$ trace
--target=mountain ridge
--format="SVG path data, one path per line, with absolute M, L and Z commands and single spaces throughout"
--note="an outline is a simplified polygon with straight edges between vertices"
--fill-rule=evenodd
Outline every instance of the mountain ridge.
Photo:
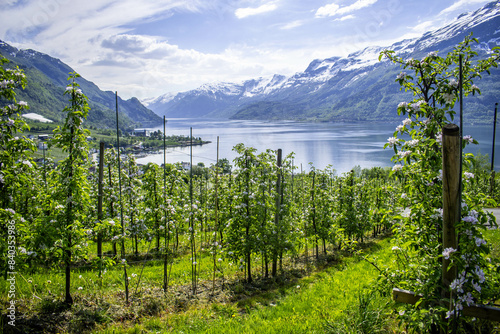
M 462 14 L 452 23 L 424 34 L 419 38 L 401 40 L 388 47 L 370 46 L 352 53 L 345 57 L 335 57 L 313 60 L 303 72 L 298 72 L 288 77 L 277 74 L 271 77 L 250 79 L 239 83 L 219 83 L 205 84 L 197 89 L 176 94 L 167 94 L 148 100 L 146 104 L 157 114 L 169 117 L 193 117 L 276 120 L 328 121 L 382 121 L 398 119 L 396 107 L 399 102 L 411 96 L 399 91 L 399 86 L 394 79 L 401 69 L 387 60 L 378 61 L 379 53 L 387 48 L 397 52 L 400 56 L 418 58 L 431 51 L 439 51 L 440 55 L 450 51 L 472 30 L 480 42 L 473 47 L 483 56 L 493 47 L 500 45 L 500 1 L 493 1 L 474 11 Z M 493 69 L 491 76 L 486 76 L 477 83 L 482 89 L 482 96 L 466 98 L 465 107 L 472 110 L 471 115 L 475 122 L 485 122 L 492 113 L 491 109 L 500 90 L 500 70 Z
M 30 107 L 29 112 L 35 112 L 54 121 L 63 121 L 62 109 L 68 104 L 68 98 L 63 95 L 66 86 L 69 73 L 76 71 L 58 59 L 32 49 L 18 49 L 0 40 L 0 54 L 9 60 L 8 67 L 18 66 L 25 71 L 28 82 L 25 90 L 16 89 L 17 99 L 26 101 Z M 89 99 L 90 110 L 88 118 L 88 123 L 97 127 L 107 127 L 112 128 L 116 127 L 115 104 L 115 93 L 110 91 L 103 91 L 92 82 L 81 77 L 76 80 L 84 93 Z M 143 105 L 137 98 L 131 98 L 127 100 L 118 97 L 118 104 L 120 115 L 120 124 L 122 128 L 127 128 L 139 126 L 153 126 L 161 123 L 161 118 Z

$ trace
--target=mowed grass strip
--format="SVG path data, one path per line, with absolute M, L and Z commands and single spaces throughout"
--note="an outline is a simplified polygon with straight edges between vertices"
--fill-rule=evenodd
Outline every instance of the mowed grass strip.
M 360 296 L 367 295 L 366 290 L 371 286 L 378 275 L 378 271 L 368 262 L 363 260 L 361 255 L 348 258 L 344 258 L 341 263 L 301 279 L 293 286 L 275 293 L 270 292 L 267 296 L 253 297 L 235 304 L 223 304 L 211 303 L 193 305 L 187 312 L 167 314 L 160 318 L 146 319 L 140 324 L 125 328 L 121 325 L 109 327 L 103 331 L 96 331 L 96 333 L 242 333 L 324 333 L 339 323 L 343 326 L 350 325 L 346 321 L 359 306 Z M 371 255 L 383 262 L 388 261 L 390 253 L 390 242 L 388 238 L 377 242 L 372 248 Z M 380 307 L 379 312 L 384 312 L 382 305 L 386 302 L 382 298 L 374 295 L 373 302 Z

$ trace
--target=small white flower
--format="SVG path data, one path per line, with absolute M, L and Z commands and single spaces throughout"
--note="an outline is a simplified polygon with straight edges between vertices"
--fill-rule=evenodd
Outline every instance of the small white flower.
M 470 179 L 474 178 L 474 174 L 469 172 L 464 172 L 464 176 L 466 179 Z
M 455 98 L 455 95 L 450 93 L 444 93 L 443 96 L 444 99 L 447 104 L 452 104 Z
M 393 172 L 395 172 L 399 171 L 403 169 L 403 166 L 398 164 L 396 165 L 394 165 L 392 169 Z
M 450 247 L 451 248 L 447 248 L 443 250 L 442 255 L 443 255 L 445 259 L 449 259 L 450 255 L 458 250 L 455 249 Z
M 19 101 L 21 102 L 18 102 L 18 105 L 23 107 L 27 107 L 28 106 L 27 102 L 23 101 Z
M 406 72 L 402 71 L 404 72 L 400 72 L 397 76 L 397 80 L 400 80 L 405 79 L 406 75 Z
M 473 143 L 474 140 L 473 139 L 470 135 L 467 135 L 463 137 L 463 140 L 468 142 L 469 143 Z
M 411 156 L 411 151 L 399 151 L 398 154 L 401 158 L 405 158 L 409 156 L 410 154 Z
M 482 245 L 486 245 L 486 241 L 484 239 L 476 237 L 475 240 L 476 246 L 479 247 Z
M 453 79 L 450 80 L 449 85 L 450 87 L 455 89 L 458 88 L 459 83 L 458 82 L 457 80 L 453 78 Z
M 398 312 L 400 316 L 403 316 L 405 313 L 405 311 L 403 310 L 401 310 Z
M 414 146 L 418 145 L 419 141 L 418 139 L 414 139 L 406 142 L 406 146 L 411 147 L 416 147 Z
M 389 139 L 388 137 L 388 142 L 390 147 L 392 147 L 396 144 L 398 143 L 398 139 L 395 137 L 390 137 Z
M 398 104 L 398 108 L 402 108 L 406 109 L 408 107 L 408 103 L 406 102 L 401 102 Z
M 467 216 L 461 219 L 463 220 L 463 221 L 468 223 L 475 224 L 479 221 L 478 220 L 475 216 L 471 215 L 470 215 L 468 216 Z

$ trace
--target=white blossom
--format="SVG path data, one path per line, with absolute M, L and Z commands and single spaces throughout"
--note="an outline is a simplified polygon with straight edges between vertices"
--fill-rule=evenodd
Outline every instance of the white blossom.
M 476 237 L 475 240 L 476 246 L 479 247 L 482 245 L 486 245 L 486 241 L 484 239 Z
M 467 135 L 463 137 L 463 140 L 468 142 L 469 143 L 473 143 L 473 138 L 469 135 Z
M 419 141 L 418 139 L 412 139 L 414 140 L 407 141 L 406 144 L 409 147 L 413 147 L 417 145 L 418 145 Z
M 403 166 L 398 164 L 397 164 L 393 166 L 392 171 L 395 172 L 399 171 L 403 169 Z
M 410 154 L 411 156 L 411 151 L 399 151 L 398 154 L 401 158 L 405 158 L 409 156 Z
M 464 172 L 464 176 L 466 179 L 470 179 L 474 178 L 474 174 L 469 172 Z
M 449 86 L 454 89 L 458 88 L 459 83 L 458 82 L 457 80 L 453 78 L 453 80 L 452 78 L 449 82 Z
M 449 259 L 450 255 L 458 250 L 455 249 L 450 247 L 451 248 L 447 248 L 443 250 L 442 255 L 443 255 L 445 259 Z
M 447 104 L 452 104 L 455 98 L 455 95 L 450 93 L 444 93 L 443 96 L 444 99 Z
M 404 108 L 406 109 L 408 105 L 408 103 L 406 102 L 401 102 L 398 104 L 398 108 Z
M 390 137 L 389 139 L 388 137 L 388 142 L 390 147 L 392 147 L 396 144 L 398 143 L 398 139 L 395 137 Z

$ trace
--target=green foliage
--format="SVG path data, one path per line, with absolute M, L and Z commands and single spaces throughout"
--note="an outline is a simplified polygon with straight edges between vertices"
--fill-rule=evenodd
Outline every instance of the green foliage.
M 64 94 L 69 96 L 70 105 L 62 111 L 67 113 L 64 125 L 55 129 L 52 144 L 68 153 L 68 157 L 60 162 L 56 169 L 52 170 L 51 177 L 55 182 L 52 200 L 58 204 L 50 216 L 55 218 L 54 224 L 56 240 L 54 246 L 62 251 L 62 255 L 66 268 L 66 302 L 70 304 L 74 301 L 70 294 L 70 267 L 74 257 L 86 257 L 85 251 L 82 245 L 86 238 L 86 234 L 84 230 L 88 204 L 90 187 L 87 177 L 88 163 L 88 146 L 86 138 L 91 133 L 82 126 L 88 114 L 89 110 L 87 99 L 76 82 L 77 73 L 71 73 L 69 78 L 70 82 Z
M 488 250 L 481 233 L 491 218 L 481 210 L 481 194 L 473 190 L 468 179 L 475 176 L 465 170 L 477 162 L 470 155 L 466 156 L 462 210 L 462 221 L 455 225 L 457 232 L 461 236 L 458 249 L 442 249 L 442 175 L 441 128 L 455 118 L 454 106 L 459 96 L 459 55 L 463 55 L 463 78 L 462 87 L 465 96 L 479 93 L 479 89 L 472 82 L 484 72 L 489 73 L 490 66 L 496 67 L 500 54 L 500 48 L 495 48 L 493 54 L 485 60 L 472 61 L 477 54 L 470 46 L 475 40 L 469 35 L 464 41 L 444 58 L 432 52 L 422 59 L 403 59 L 391 51 L 383 51 L 379 58 L 386 57 L 410 72 L 400 72 L 396 79 L 402 90 L 411 92 L 415 98 L 410 103 L 402 102 L 398 105 L 398 113 L 407 117 L 384 146 L 393 148 L 395 153 L 393 160 L 396 164 L 391 172 L 404 180 L 403 205 L 409 205 L 410 215 L 394 226 L 395 240 L 394 252 L 396 266 L 388 269 L 381 278 L 387 285 L 413 291 L 423 297 L 417 305 L 406 307 L 407 311 L 402 318 L 415 332 L 430 331 L 442 327 L 452 326 L 452 322 L 442 322 L 441 317 L 447 309 L 446 319 L 453 318 L 456 310 L 458 326 L 463 326 L 468 321 L 459 316 L 463 306 L 475 303 L 484 303 L 491 300 L 491 286 L 486 282 L 495 275 L 487 261 Z M 453 298 L 445 304 L 441 304 L 441 294 L 444 288 L 441 282 L 441 269 L 443 257 L 457 267 L 459 275 L 450 285 Z M 463 145 L 477 142 L 464 136 Z

